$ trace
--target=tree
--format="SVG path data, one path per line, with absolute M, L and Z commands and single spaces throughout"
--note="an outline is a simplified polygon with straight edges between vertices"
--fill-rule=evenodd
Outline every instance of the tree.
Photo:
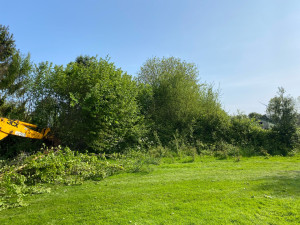
M 0 24 L 0 117 L 6 117 L 14 119 L 27 120 L 26 107 L 27 100 L 28 96 L 28 87 L 29 79 L 31 68 L 30 56 L 28 55 L 25 57 L 21 55 L 20 51 L 16 49 L 15 42 L 12 34 L 9 33 L 9 28 Z M 16 137 L 9 137 L 4 140 L 0 142 L 0 154 L 3 155 L 11 156 L 19 151 L 30 150 L 29 146 L 33 146 L 28 144 L 29 140 L 14 138 Z
M 297 126 L 300 127 L 300 97 L 299 95 L 296 99 L 296 103 L 297 117 Z
M 186 62 L 180 59 L 172 57 L 168 58 L 153 58 L 147 60 L 138 73 L 138 83 L 143 84 L 144 90 L 140 92 L 142 95 L 140 103 L 144 116 L 152 121 L 152 131 L 156 131 L 164 145 L 172 140 L 175 133 L 184 137 L 196 135 L 199 138 L 203 139 L 213 133 L 220 128 L 221 118 L 226 112 L 221 113 L 221 106 L 218 100 L 218 93 L 213 91 L 212 86 L 204 83 L 199 83 L 198 78 L 198 70 L 195 64 Z M 212 138 L 206 138 L 207 140 Z
M 255 112 L 250 112 L 252 113 L 249 113 L 248 117 L 251 119 L 254 119 L 259 120 L 264 116 L 260 114 Z
M 144 65 L 142 66 L 138 75 L 138 81 L 143 84 L 152 88 L 152 95 L 149 100 L 143 99 L 149 103 L 144 105 L 149 108 L 141 110 L 154 121 L 154 130 L 156 130 L 165 143 L 171 139 L 176 130 L 177 130 L 181 133 L 189 128 L 188 127 L 197 116 L 199 92 L 200 87 L 197 82 L 198 71 L 195 65 L 173 57 L 167 58 L 163 58 L 161 59 L 155 57 L 151 59 L 148 59 Z
M 211 85 L 206 85 L 201 87 L 199 102 L 199 115 L 196 120 L 196 123 L 194 129 L 194 134 L 195 138 L 200 139 L 203 143 L 215 144 L 218 142 L 229 141 L 228 136 L 228 128 L 230 125 L 230 118 L 226 112 L 222 108 L 221 104 L 219 100 L 219 91 L 214 91 L 213 86 Z
M 0 113 L 4 116 L 8 116 L 13 110 L 13 108 L 24 108 L 25 101 L 25 94 L 27 87 L 29 76 L 31 69 L 30 56 L 24 57 L 21 55 L 20 51 L 16 49 L 15 42 L 13 38 L 13 35 L 9 33 L 8 27 L 0 25 Z
M 272 130 L 279 144 L 277 149 L 280 153 L 285 155 L 293 148 L 296 141 L 296 130 L 297 114 L 295 106 L 295 102 L 293 98 L 285 95 L 285 91 L 282 87 L 278 89 L 278 95 L 271 99 L 267 107 L 267 114 L 268 116 L 274 124 Z
M 13 35 L 9 33 L 8 28 L 0 24 L 0 65 L 1 71 L 0 69 L 0 74 L 4 74 L 5 70 L 7 69 L 7 65 L 9 62 L 9 60 L 15 51 L 15 42 L 13 38 Z
M 122 151 L 127 147 L 137 143 L 142 133 L 142 117 L 140 116 L 136 98 L 138 92 L 136 84 L 129 75 L 117 68 L 107 59 L 98 59 L 95 57 L 84 57 L 84 61 L 79 58 L 74 62 L 69 63 L 66 67 L 60 66 L 53 67 L 47 63 L 40 64 L 35 73 L 35 79 L 32 92 L 36 100 L 33 115 L 34 119 L 37 124 L 50 125 L 55 133 L 56 137 L 60 139 L 64 145 L 68 145 L 74 149 L 83 151 L 87 150 L 95 152 L 111 152 Z

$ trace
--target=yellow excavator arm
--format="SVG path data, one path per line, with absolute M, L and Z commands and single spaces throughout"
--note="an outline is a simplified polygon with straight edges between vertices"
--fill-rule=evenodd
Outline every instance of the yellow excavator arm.
M 5 118 L 0 118 L 0 141 L 9 135 L 14 135 L 29 138 L 37 139 L 41 139 L 45 138 L 50 131 L 50 128 L 43 129 L 40 133 L 34 130 L 30 129 L 31 128 L 37 128 L 37 126 L 32 124 L 23 122 L 18 120 L 13 120 Z

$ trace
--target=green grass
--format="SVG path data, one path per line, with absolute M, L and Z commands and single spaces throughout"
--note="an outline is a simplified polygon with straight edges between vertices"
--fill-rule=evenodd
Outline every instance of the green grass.
M 240 162 L 236 162 L 232 159 L 224 160 L 202 157 L 197 158 L 195 162 L 187 163 L 174 163 L 170 164 L 164 163 L 159 166 L 153 166 L 151 173 L 123 174 L 116 175 L 99 182 L 88 182 L 78 186 L 54 186 L 51 193 L 31 196 L 26 199 L 30 206 L 5 210 L 0 213 L 0 224 L 300 224 L 300 156 L 294 157 L 273 157 L 266 159 L 262 157 L 242 158 Z

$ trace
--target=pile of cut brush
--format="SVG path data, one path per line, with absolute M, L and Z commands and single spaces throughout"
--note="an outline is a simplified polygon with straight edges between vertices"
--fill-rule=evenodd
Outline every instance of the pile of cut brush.
M 80 153 L 72 151 L 68 148 L 57 147 L 50 149 L 45 148 L 41 151 L 35 154 L 29 155 L 25 153 L 20 154 L 14 160 L 4 160 L 0 161 L 0 210 L 8 208 L 26 205 L 24 202 L 24 195 L 31 194 L 49 192 L 51 184 L 65 184 L 69 185 L 74 184 L 80 184 L 85 180 L 100 180 L 124 170 L 122 160 L 112 160 L 108 161 L 104 155 L 97 155 L 85 153 Z

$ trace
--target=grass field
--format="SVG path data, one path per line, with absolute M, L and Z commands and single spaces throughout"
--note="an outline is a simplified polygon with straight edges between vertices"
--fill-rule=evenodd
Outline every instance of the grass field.
M 273 157 L 266 159 L 262 157 L 243 158 L 237 163 L 234 159 L 218 160 L 214 158 L 198 157 L 195 162 L 187 163 L 180 162 L 172 163 L 163 163 L 158 166 L 151 166 L 151 172 L 147 173 L 125 174 L 116 175 L 99 182 L 90 181 L 78 186 L 53 186 L 51 194 L 41 194 L 28 197 L 29 206 L 5 210 L 0 213 L 0 224 L 300 224 L 300 156 L 293 157 Z

